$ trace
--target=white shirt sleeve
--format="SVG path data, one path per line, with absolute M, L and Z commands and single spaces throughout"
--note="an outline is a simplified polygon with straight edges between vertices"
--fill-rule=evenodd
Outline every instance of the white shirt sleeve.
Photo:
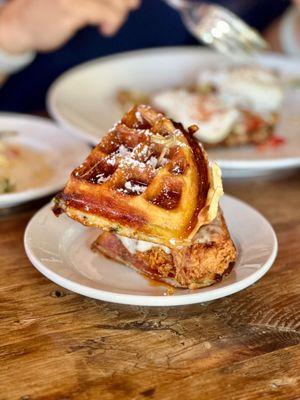
M 32 62 L 35 56 L 35 52 L 28 52 L 21 54 L 16 55 L 10 54 L 0 49 L 0 74 L 4 75 L 8 75 L 16 72 L 20 70 L 25 67 Z
M 300 44 L 296 36 L 296 27 L 297 17 L 299 12 L 296 7 L 290 7 L 283 16 L 281 20 L 280 29 L 279 33 L 280 37 L 281 46 L 284 52 L 290 55 L 300 56 Z
M 0 48 L 0 81 L 2 81 L 5 76 L 9 75 L 18 71 L 22 69 L 32 62 L 35 56 L 35 52 L 28 52 L 21 54 L 16 55 L 10 54 Z M 0 7 L 4 5 L 6 2 L 6 0 L 0 0 Z

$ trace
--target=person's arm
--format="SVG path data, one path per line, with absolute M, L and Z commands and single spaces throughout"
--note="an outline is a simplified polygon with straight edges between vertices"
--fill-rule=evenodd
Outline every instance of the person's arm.
M 102 34 L 109 36 L 114 34 L 122 25 L 125 21 L 129 12 L 138 7 L 140 0 L 134 0 L 16 0 L 10 0 L 1 7 L 0 12 L 0 75 L 12 73 L 25 66 L 33 60 L 36 51 L 51 51 L 61 46 L 71 38 L 75 32 L 87 25 L 91 25 L 98 26 Z

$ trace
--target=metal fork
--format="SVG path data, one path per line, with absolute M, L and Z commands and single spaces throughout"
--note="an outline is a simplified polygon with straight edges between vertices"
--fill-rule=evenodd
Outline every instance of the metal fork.
M 221 52 L 231 56 L 246 56 L 248 57 L 254 53 L 264 50 L 268 47 L 267 42 L 262 38 L 258 32 L 253 29 L 232 12 L 225 8 L 217 5 L 189 0 L 164 0 L 170 6 L 180 11 L 183 21 L 190 32 L 199 40 Z

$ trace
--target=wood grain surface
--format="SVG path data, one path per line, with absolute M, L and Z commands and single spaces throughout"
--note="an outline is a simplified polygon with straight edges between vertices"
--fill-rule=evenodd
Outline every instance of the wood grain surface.
M 23 237 L 25 226 L 32 215 L 46 200 L 12 211 L 1 211 L 0 223 L 0 400 L 109 400 L 113 399 L 200 400 L 300 399 L 300 172 L 292 176 L 275 180 L 252 179 L 224 184 L 226 192 L 248 202 L 264 214 L 272 224 L 279 239 L 279 254 L 273 267 L 261 280 L 244 291 L 216 301 L 189 306 L 162 308 L 152 308 L 111 304 L 83 297 L 63 289 L 45 278 L 30 264 L 24 252 Z

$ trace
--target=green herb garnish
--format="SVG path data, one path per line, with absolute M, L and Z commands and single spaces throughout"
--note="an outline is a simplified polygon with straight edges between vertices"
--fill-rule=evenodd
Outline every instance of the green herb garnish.
M 4 179 L 0 180 L 0 194 L 3 194 L 13 192 L 15 189 L 15 185 L 11 182 L 9 178 L 2 178 Z

